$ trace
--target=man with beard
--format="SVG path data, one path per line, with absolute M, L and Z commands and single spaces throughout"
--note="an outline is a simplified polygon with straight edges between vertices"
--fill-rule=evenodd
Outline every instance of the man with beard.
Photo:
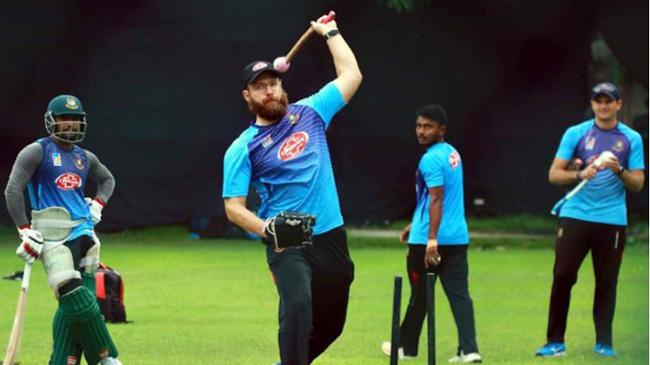
M 246 66 L 243 71 L 244 89 L 241 94 L 255 117 L 254 121 L 229 147 L 224 158 L 223 198 L 228 219 L 248 231 L 258 234 L 266 245 L 267 260 L 279 294 L 279 346 L 282 365 L 308 365 L 327 348 L 341 333 L 345 322 L 350 284 L 353 279 L 354 267 L 349 255 L 325 133 L 333 117 L 353 97 L 361 82 L 362 76 L 353 53 L 339 32 L 335 20 L 324 24 L 312 21 L 311 27 L 324 38 L 333 58 L 337 77 L 315 94 L 292 104 L 288 103 L 280 75 L 268 61 L 256 61 Z M 251 183 L 261 198 L 261 204 L 257 215 L 246 208 L 246 198 Z
M 536 356 L 544 357 L 566 356 L 565 334 L 572 286 L 576 283 L 579 268 L 587 253 L 591 251 L 595 282 L 593 317 L 596 333 L 595 353 L 609 358 L 618 355 L 613 347 L 612 326 L 615 309 L 617 281 L 626 241 L 627 210 L 626 203 L 626 191 L 639 192 L 644 186 L 644 167 L 643 144 L 640 134 L 616 119 L 623 104 L 618 88 L 612 83 L 600 83 L 592 89 L 591 102 L 594 118 L 569 127 L 563 136 L 549 171 L 549 182 L 558 185 L 568 185 L 588 180 L 582 189 L 562 206 L 558 215 L 558 230 L 555 247 L 555 260 L 547 326 L 547 343 L 536 351 Z M 578 171 L 571 169 L 571 164 L 579 167 Z M 606 157 L 601 161 L 601 154 Z
M 411 296 L 405 316 L 400 328 L 399 358 L 411 358 L 417 356 L 419 339 L 426 312 L 427 299 L 426 294 L 426 280 L 427 272 L 435 272 L 439 277 L 450 304 L 457 328 L 459 342 L 457 352 L 449 361 L 455 363 L 480 363 L 482 359 L 476 341 L 473 305 L 468 288 L 468 268 L 467 253 L 469 242 L 468 229 L 464 212 L 463 171 L 461 157 L 454 147 L 444 141 L 448 116 L 440 105 L 428 105 L 416 112 L 416 134 L 419 145 L 425 149 L 416 172 L 416 190 L 417 202 L 411 223 L 402 232 L 400 240 L 408 244 L 407 271 L 411 289 Z M 391 342 L 383 342 L 382 351 L 387 355 L 391 355 Z

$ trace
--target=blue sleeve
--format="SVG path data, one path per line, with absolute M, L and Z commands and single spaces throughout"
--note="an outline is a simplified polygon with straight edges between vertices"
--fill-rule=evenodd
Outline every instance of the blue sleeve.
M 571 127 L 564 133 L 557 151 L 555 157 L 568 161 L 572 159 L 574 155 L 575 149 L 581 137 L 579 129 L 575 127 Z
M 634 133 L 630 138 L 630 156 L 628 161 L 628 165 L 626 168 L 630 170 L 642 170 L 645 168 L 644 159 L 644 149 L 643 142 L 640 135 L 638 133 Z
M 238 139 L 228 149 L 224 157 L 224 169 L 222 195 L 223 198 L 238 197 L 244 197 L 248 195 L 252 169 L 248 153 L 247 144 Z
M 343 108 L 346 104 L 340 91 L 333 81 L 327 84 L 316 93 L 295 103 L 295 104 L 307 106 L 313 109 L 318 113 L 325 123 L 325 128 L 328 127 L 334 115 Z
M 431 153 L 426 153 L 422 158 L 419 165 L 419 169 L 423 177 L 428 188 L 438 187 L 444 185 L 444 173 L 442 161 L 441 161 L 439 156 Z

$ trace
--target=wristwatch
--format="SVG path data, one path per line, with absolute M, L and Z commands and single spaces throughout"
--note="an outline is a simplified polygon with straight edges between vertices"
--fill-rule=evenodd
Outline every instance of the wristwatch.
M 341 33 L 337 30 L 339 29 L 333 29 L 323 34 L 323 35 L 326 41 L 335 36 Z
M 625 167 L 622 165 L 620 165 L 620 169 L 619 170 L 616 174 L 617 174 L 617 176 L 621 177 L 624 171 L 625 171 Z

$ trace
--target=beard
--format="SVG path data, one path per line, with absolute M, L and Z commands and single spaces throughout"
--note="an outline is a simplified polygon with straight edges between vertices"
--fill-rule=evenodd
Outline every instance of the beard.
M 251 99 L 248 103 L 249 110 L 256 115 L 257 115 L 264 119 L 269 120 L 277 120 L 281 118 L 286 114 L 288 105 L 288 96 L 286 92 L 282 92 L 282 94 L 279 100 L 272 98 L 265 99 L 261 104 Z

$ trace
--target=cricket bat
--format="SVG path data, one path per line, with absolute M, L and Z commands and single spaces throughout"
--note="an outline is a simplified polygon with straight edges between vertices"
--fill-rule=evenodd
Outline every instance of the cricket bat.
M 20 348 L 20 343 L 21 339 L 26 306 L 26 300 L 29 287 L 32 265 L 32 264 L 26 262 L 24 269 L 20 293 L 19 295 L 16 313 L 13 324 L 12 330 L 10 335 L 6 353 L 3 362 L 0 364 L 9 365 L 15 365 L 17 356 Z

